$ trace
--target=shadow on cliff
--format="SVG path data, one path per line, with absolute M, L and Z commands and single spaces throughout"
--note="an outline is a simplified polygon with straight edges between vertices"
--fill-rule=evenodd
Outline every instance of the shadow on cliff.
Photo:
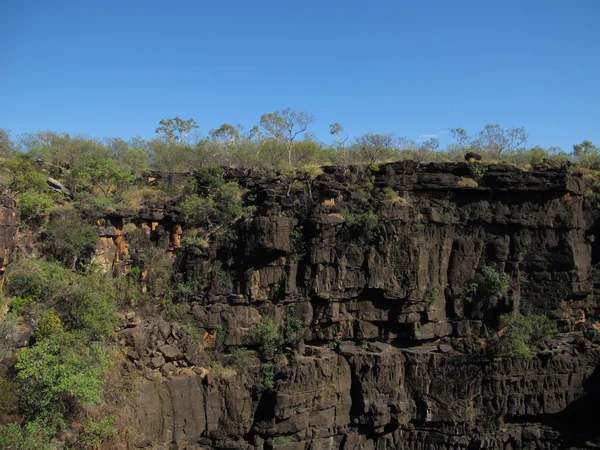
M 588 442 L 600 443 L 600 424 L 598 420 L 598 409 L 600 406 L 600 367 L 597 367 L 594 372 L 583 384 L 585 394 L 584 396 L 570 403 L 567 408 L 558 413 L 546 415 L 542 420 L 542 424 L 550 426 L 559 432 L 566 445 L 570 445 L 584 446 Z

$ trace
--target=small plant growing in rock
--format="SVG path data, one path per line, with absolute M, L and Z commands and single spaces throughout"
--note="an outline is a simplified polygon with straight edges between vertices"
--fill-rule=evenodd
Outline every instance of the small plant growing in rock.
M 469 164 L 469 170 L 473 179 L 477 181 L 481 180 L 488 170 L 488 168 L 486 165 L 478 163 L 473 163 Z
M 250 350 L 244 347 L 237 347 L 231 349 L 230 353 L 230 364 L 237 370 L 243 370 L 250 365 L 252 361 L 254 353 Z
M 490 266 L 485 266 L 480 274 L 476 278 L 474 282 L 469 285 L 468 294 L 465 300 L 469 302 L 477 298 L 489 299 L 495 297 L 500 297 L 506 295 L 510 280 L 509 276 L 505 272 L 500 273 Z
M 293 312 L 287 315 L 284 321 L 284 327 L 283 329 L 285 342 L 295 348 L 302 342 L 310 338 L 311 336 L 310 328 L 299 318 Z
M 269 318 L 263 317 L 260 324 L 257 325 L 250 329 L 246 335 L 247 342 L 257 348 L 262 359 L 271 359 L 280 352 L 284 343 L 284 337 L 280 326 Z
M 478 208 L 480 212 L 482 219 L 488 222 L 489 222 L 493 219 L 493 215 L 489 202 L 483 200 L 478 203 Z
M 497 355 L 529 359 L 534 355 L 537 348 L 546 341 L 551 340 L 556 338 L 558 334 L 556 324 L 547 317 L 543 315 L 520 315 L 514 318 L 511 314 L 507 314 L 500 317 L 499 322 L 500 329 L 497 347 Z
M 275 386 L 275 379 L 274 368 L 274 364 L 269 362 L 262 365 L 261 372 L 261 376 L 262 386 L 266 391 L 270 391 L 274 390 Z

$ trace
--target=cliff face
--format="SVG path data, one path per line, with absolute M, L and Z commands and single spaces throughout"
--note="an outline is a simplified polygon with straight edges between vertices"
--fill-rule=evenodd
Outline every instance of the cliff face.
M 289 180 L 236 171 L 226 173 L 256 199 L 256 214 L 237 223 L 230 274 L 233 289 L 225 295 L 214 269 L 214 260 L 222 256 L 214 247 L 200 253 L 180 245 L 186 228 L 177 205 L 154 207 L 137 217 L 101 222 L 97 259 L 108 268 L 125 271 L 131 246 L 123 236 L 124 222 L 134 222 L 146 237 L 134 245 L 159 246 L 176 255 L 177 266 L 187 281 L 202 279 L 209 283 L 205 294 L 191 297 L 187 307 L 203 337 L 200 345 L 176 325 L 160 320 L 124 316 L 118 333 L 132 366 L 145 371 L 145 377 L 123 415 L 120 445 L 129 447 L 178 448 L 334 449 L 584 448 L 598 433 L 585 422 L 598 395 L 599 342 L 594 330 L 581 331 L 582 324 L 594 322 L 595 304 L 590 277 L 592 220 L 584 213 L 584 181 L 564 168 L 540 168 L 527 172 L 512 167 L 491 165 L 479 174 L 468 164 L 424 165 L 406 162 L 385 165 L 376 171 L 328 167 L 315 179 Z M 274 359 L 274 391 L 261 389 L 261 366 L 258 360 L 220 370 L 210 365 L 205 352 L 214 347 L 218 329 L 224 346 L 244 345 L 244 335 L 266 315 L 280 321 L 293 313 L 311 328 L 307 344 Z M 551 347 L 529 359 L 487 357 L 481 338 L 497 324 L 498 315 L 520 309 L 529 312 L 549 311 L 565 331 Z M 471 299 L 473 281 L 485 266 L 507 274 L 510 281 L 506 296 Z
M 600 341 L 593 327 L 597 305 L 590 276 L 595 215 L 584 209 L 585 182 L 567 168 L 536 168 L 530 171 L 500 165 L 446 164 L 422 165 L 409 161 L 383 165 L 378 170 L 330 167 L 314 178 L 266 177 L 240 170 L 226 171 L 225 178 L 237 182 L 256 205 L 254 214 L 239 220 L 225 250 L 211 239 L 202 250 L 181 242 L 188 231 L 178 204 L 154 205 L 135 217 L 115 215 L 96 222 L 100 238 L 94 259 L 108 270 L 123 274 L 131 268 L 131 254 L 143 248 L 159 248 L 171 254 L 182 283 L 202 283 L 206 288 L 187 297 L 182 305 L 201 339 L 194 340 L 183 326 L 137 311 L 122 315 L 117 335 L 127 357 L 121 374 L 144 374 L 121 414 L 120 435 L 105 448 L 350 449 L 584 448 L 599 437 L 594 424 L 587 423 L 598 395 Z M 273 359 L 274 389 L 264 389 L 264 368 L 256 357 L 233 365 L 210 363 L 216 347 L 245 346 L 244 336 L 267 315 L 280 323 L 292 314 L 309 327 L 310 338 Z M 530 359 L 492 358 L 486 350 L 487 338 L 497 330 L 499 315 L 516 311 L 549 313 L 564 331 L 551 346 Z M 505 295 L 476 296 L 473 286 L 485 267 L 508 276 Z M 217 263 L 228 258 L 226 283 Z

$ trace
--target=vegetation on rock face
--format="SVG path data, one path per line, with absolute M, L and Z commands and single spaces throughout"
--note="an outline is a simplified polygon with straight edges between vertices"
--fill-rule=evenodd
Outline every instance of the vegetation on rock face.
M 338 122 L 330 127 L 336 141 L 330 146 L 305 134 L 314 120 L 312 114 L 285 109 L 262 115 L 259 125 L 248 134 L 227 123 L 211 131 L 206 138 L 192 137 L 198 126 L 193 119 L 167 119 L 160 122 L 155 139 L 126 141 L 116 138 L 103 141 L 51 132 L 32 133 L 13 143 L 4 132 L 0 162 L 0 192 L 16 198 L 23 229 L 41 236 L 39 248 L 28 249 L 7 267 L 4 304 L 7 310 L 0 324 L 0 340 L 7 341 L 19 326 L 31 330 L 29 346 L 17 352 L 12 375 L 0 383 L 0 409 L 9 401 L 25 421 L 0 427 L 0 448 L 50 449 L 57 432 L 77 423 L 78 443 L 94 448 L 114 435 L 115 416 L 107 412 L 104 417 L 81 417 L 87 405 L 104 402 L 106 376 L 111 366 L 108 355 L 115 337 L 118 308 L 136 306 L 176 322 L 198 344 L 205 345 L 207 336 L 214 336 L 213 351 L 239 371 L 260 359 L 262 388 L 275 389 L 276 363 L 314 335 L 302 315 L 284 302 L 289 285 L 279 275 L 268 282 L 269 299 L 286 311 L 283 321 L 277 322 L 265 317 L 245 334 L 247 348 L 225 345 L 226 328 L 200 328 L 193 308 L 218 306 L 241 294 L 245 267 L 240 267 L 238 225 L 251 222 L 267 210 L 274 217 L 294 217 L 287 247 L 273 251 L 289 271 L 299 267 L 298 281 L 314 256 L 308 245 L 313 224 L 308 216 L 316 206 L 338 223 L 337 246 L 349 245 L 376 258 L 377 247 L 386 242 L 390 219 L 381 214 L 377 206 L 411 208 L 413 199 L 394 186 L 394 166 L 379 166 L 382 161 L 413 159 L 417 161 L 462 161 L 465 151 L 482 154 L 482 161 L 460 165 L 458 187 L 474 189 L 485 185 L 491 161 L 521 165 L 573 161 L 588 167 L 600 166 L 600 150 L 587 140 L 574 146 L 573 155 L 554 149 L 526 148 L 526 132 L 519 128 L 505 130 L 494 124 L 471 136 L 461 129 L 451 130 L 457 142 L 442 150 L 435 139 L 419 144 L 388 134 L 367 133 L 349 141 Z M 544 316 L 501 316 L 495 355 L 528 359 L 557 332 L 553 321 Z M 152 218 L 153 226 L 142 229 L 131 223 L 121 231 L 127 243 L 127 275 L 115 278 L 93 263 L 102 218 L 136 218 L 140 210 Z M 485 265 L 470 285 L 466 299 L 476 301 L 507 297 L 510 275 Z M 186 229 L 179 248 L 166 249 L 162 243 L 172 238 L 155 218 L 157 206 L 169 205 Z M 324 199 L 319 197 L 319 184 L 330 175 L 324 164 L 340 165 L 349 183 Z M 472 204 L 480 222 L 492 222 L 497 211 L 484 199 Z M 590 170 L 584 175 L 595 182 L 585 198 L 588 208 L 600 205 L 600 184 Z M 457 222 L 456 206 L 445 200 L 445 224 Z M 357 272 L 361 263 L 340 254 L 340 264 Z M 171 181 L 179 172 L 190 173 L 185 182 Z M 246 182 L 255 171 L 265 175 L 261 181 Z M 430 288 L 431 304 L 435 303 L 440 285 Z M 425 227 L 421 222 L 410 224 L 421 233 Z M 330 345 L 337 346 L 343 338 L 336 336 Z M 193 261 L 181 261 L 183 252 Z
M 534 355 L 541 344 L 557 337 L 558 331 L 555 323 L 547 317 L 543 315 L 519 315 L 515 317 L 509 313 L 500 317 L 499 322 L 500 332 L 500 336 L 497 348 L 497 354 L 501 356 L 522 358 L 529 359 Z

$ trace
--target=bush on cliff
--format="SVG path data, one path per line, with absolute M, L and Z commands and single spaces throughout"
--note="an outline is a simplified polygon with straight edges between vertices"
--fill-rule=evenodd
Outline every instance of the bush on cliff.
M 284 337 L 280 326 L 269 318 L 263 317 L 260 324 L 256 325 L 248 331 L 245 337 L 249 345 L 257 347 L 259 353 L 263 359 L 270 359 L 280 352 L 284 343 Z
M 536 352 L 539 347 L 545 342 L 556 338 L 558 334 L 556 324 L 547 317 L 543 315 L 519 315 L 515 318 L 510 314 L 506 314 L 499 317 L 500 335 L 496 351 L 497 356 L 504 356 L 530 359 Z
M 98 241 L 98 234 L 93 226 L 83 222 L 78 212 L 74 209 L 69 207 L 56 209 L 51 218 L 44 231 L 44 244 L 46 251 L 59 261 L 69 268 L 75 268 L 78 262 L 85 262 L 94 250 Z
M 58 424 L 69 414 L 74 411 L 81 405 L 89 403 L 97 403 L 101 402 L 104 383 L 104 377 L 110 366 L 109 357 L 99 344 L 88 341 L 87 336 L 79 332 L 67 332 L 55 334 L 40 340 L 34 345 L 17 353 L 15 369 L 24 411 L 30 419 L 40 418 Z

